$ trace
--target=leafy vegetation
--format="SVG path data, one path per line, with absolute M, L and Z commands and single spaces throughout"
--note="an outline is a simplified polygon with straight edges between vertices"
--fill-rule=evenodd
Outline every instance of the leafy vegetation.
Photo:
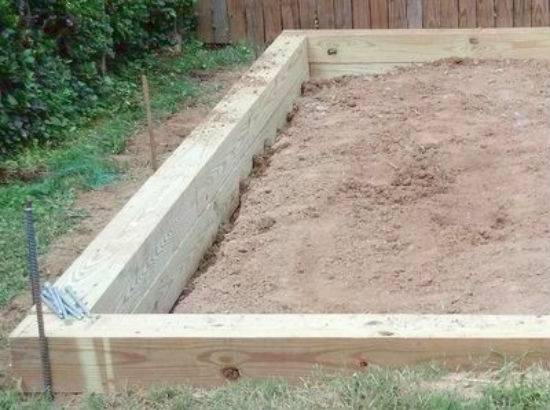
M 250 50 L 244 46 L 236 46 L 212 50 L 205 49 L 198 41 L 188 40 L 182 46 L 184 51 L 179 55 L 152 55 L 130 63 L 110 79 L 111 94 L 101 98 L 98 103 L 105 108 L 93 119 L 69 124 L 70 133 L 56 146 L 46 146 L 36 143 L 11 156 L 6 157 L 2 164 L 5 172 L 4 183 L 0 185 L 0 305 L 4 304 L 26 287 L 26 252 L 22 219 L 22 207 L 27 197 L 33 198 L 37 224 L 37 233 L 41 252 L 45 251 L 51 240 L 67 230 L 81 215 L 71 207 L 78 189 L 94 189 L 112 181 L 117 177 L 118 171 L 110 155 L 124 150 L 126 139 L 139 127 L 142 117 L 140 75 L 143 71 L 151 72 L 152 107 L 156 117 L 175 112 L 185 100 L 196 97 L 205 89 L 188 74 L 195 70 L 208 70 L 249 61 L 252 57 Z
M 73 123 L 96 115 L 107 108 L 106 103 L 113 94 L 120 90 L 112 76 L 120 78 L 120 70 L 124 71 L 129 62 L 139 61 L 154 50 L 177 42 L 193 25 L 193 0 L 85 0 L 63 1 L 39 0 L 0 0 L 0 100 L 0 155 L 4 155 L 21 146 L 38 142 L 56 144 L 72 133 Z
M 208 391 L 198 390 L 184 387 L 176 388 L 157 388 L 148 392 L 128 391 L 117 395 L 107 396 L 92 394 L 66 404 L 66 408 L 79 408 L 92 410 L 115 409 L 235 409 L 397 409 L 451 410 L 538 409 L 550 409 L 550 384 L 548 373 L 535 368 L 525 372 L 518 371 L 508 366 L 497 372 L 486 374 L 449 374 L 437 368 L 431 368 L 391 370 L 378 368 L 350 376 L 315 376 L 294 385 L 279 380 L 257 381 L 245 381 Z M 0 407 L 8 409 L 18 409 L 25 405 L 29 408 L 44 409 L 49 408 L 47 402 L 38 398 L 25 397 L 14 391 L 0 392 Z

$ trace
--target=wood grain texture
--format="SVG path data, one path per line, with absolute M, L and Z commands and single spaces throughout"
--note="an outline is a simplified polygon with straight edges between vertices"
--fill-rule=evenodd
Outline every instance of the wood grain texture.
M 335 7 L 334 0 L 318 0 L 318 12 L 319 28 L 324 29 L 331 29 L 335 28 Z
M 274 136 L 276 127 L 282 125 L 272 123 L 279 107 L 286 106 L 308 73 L 305 40 L 304 36 L 282 35 L 243 77 L 243 83 L 237 85 L 214 109 L 206 122 L 193 131 L 173 154 L 130 200 L 124 208 L 98 236 L 59 280 L 57 284 L 71 284 L 96 313 L 167 312 L 178 297 L 188 277 L 194 273 L 204 253 L 216 235 L 217 228 L 231 214 L 238 202 L 239 180 L 249 174 L 253 155 L 262 151 L 266 138 Z M 276 121 L 284 121 L 283 114 Z
M 422 28 L 422 0 L 407 0 L 407 16 L 408 28 Z
M 548 26 L 550 23 L 550 17 L 549 0 L 532 0 L 532 5 L 531 24 L 533 27 L 544 26 Z
M 338 29 L 349 29 L 353 28 L 352 2 L 351 0 L 334 0 L 335 27 Z
M 407 28 L 407 0 L 388 0 L 388 22 L 389 28 Z
M 495 12 L 496 16 L 495 19 L 495 23 L 496 27 L 513 27 L 514 25 L 513 0 L 495 0 Z
M 477 0 L 477 27 L 495 27 L 495 7 L 494 0 Z
M 495 27 L 514 27 L 514 0 L 495 0 Z
M 199 18 L 197 31 L 200 39 L 206 42 L 216 42 L 221 43 L 244 39 L 246 32 L 248 38 L 257 44 L 273 41 L 280 29 L 377 28 L 441 28 L 510 27 L 550 26 L 550 0 L 198 0 L 197 10 Z M 246 3 L 248 19 L 244 19 L 243 4 Z M 227 19 L 222 13 L 227 8 Z
M 370 0 L 370 6 L 371 28 L 388 28 L 389 24 L 388 15 L 388 5 L 387 0 Z
M 198 19 L 197 32 L 199 39 L 207 43 L 212 43 L 214 40 L 214 32 L 212 10 L 212 0 L 198 0 L 197 7 L 197 15 Z
M 477 27 L 477 8 L 476 4 L 477 0 L 459 0 L 459 27 L 464 28 L 472 28 Z
M 228 13 L 227 0 L 213 0 L 213 10 L 212 14 L 213 18 L 214 34 L 214 42 L 221 44 L 226 44 L 230 42 L 230 37 L 229 18 Z
M 370 9 L 370 0 L 352 0 L 353 16 L 353 28 L 371 28 Z
M 246 28 L 247 28 L 246 21 L 245 0 L 227 0 L 231 41 L 234 42 L 244 41 L 247 37 Z
M 459 27 L 459 13 L 458 0 L 440 0 L 440 28 L 455 28 Z
M 315 0 L 299 0 L 300 14 L 300 24 L 302 29 L 313 29 L 317 28 L 317 5 Z
M 265 40 L 265 33 L 263 15 L 263 11 L 262 2 L 258 0 L 245 0 L 246 10 L 247 33 L 249 41 L 256 46 L 264 45 Z
M 422 5 L 423 3 L 423 28 L 439 28 L 440 24 L 440 2 L 435 0 L 423 0 Z
M 307 31 L 309 59 L 310 63 L 345 64 L 426 62 L 453 56 L 457 57 L 484 58 L 550 58 L 550 28 L 477 29 L 401 30 L 355 30 L 350 32 L 342 31 Z M 336 49 L 337 53 L 329 56 L 328 48 Z
M 300 29 L 300 14 L 298 0 L 281 0 L 281 9 L 283 29 Z
M 263 2 L 264 27 L 265 31 L 265 39 L 267 43 L 273 42 L 277 36 L 281 33 L 282 29 L 282 22 L 281 5 L 280 0 L 262 0 Z
M 224 368 L 236 368 L 243 379 L 281 377 L 291 380 L 309 376 L 314 368 L 354 372 L 361 371 L 366 365 L 403 366 L 435 361 L 454 369 L 502 366 L 504 361 L 518 359 L 525 365 L 550 360 L 550 316 L 420 315 L 290 315 L 102 315 L 92 323 L 76 322 L 69 326 L 51 315 L 46 316 L 55 390 L 59 392 L 112 392 L 117 389 L 138 386 L 190 384 L 197 386 L 219 385 L 227 382 L 222 373 Z M 30 316 L 12 333 L 10 340 L 12 369 L 16 377 L 21 378 L 23 390 L 30 392 L 42 390 L 39 359 L 37 353 L 37 331 L 34 318 Z
M 527 27 L 531 26 L 531 16 L 532 0 L 514 0 L 514 27 Z
M 339 63 L 330 64 L 322 63 L 310 63 L 310 74 L 311 78 L 320 79 L 329 79 L 346 75 L 370 75 L 381 74 L 393 71 L 397 68 L 402 67 L 409 66 L 415 63 L 352 63 L 348 64 L 344 63 L 339 64 Z

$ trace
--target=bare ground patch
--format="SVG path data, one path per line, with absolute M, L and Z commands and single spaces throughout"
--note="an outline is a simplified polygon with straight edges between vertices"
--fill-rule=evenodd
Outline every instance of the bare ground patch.
M 532 61 L 481 61 L 450 59 L 374 77 L 343 78 L 307 84 L 290 127 L 282 132 L 271 157 L 243 195 L 238 218 L 214 251 L 215 261 L 194 278 L 174 312 L 178 313 L 267 313 L 272 312 L 435 313 L 548 314 L 550 295 L 549 186 L 548 179 L 550 96 L 549 63 Z

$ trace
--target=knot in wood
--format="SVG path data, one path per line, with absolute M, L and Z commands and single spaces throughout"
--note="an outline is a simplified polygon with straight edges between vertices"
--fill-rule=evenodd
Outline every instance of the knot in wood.
M 222 375 L 228 380 L 236 380 L 240 377 L 240 373 L 237 367 L 226 367 L 222 369 Z

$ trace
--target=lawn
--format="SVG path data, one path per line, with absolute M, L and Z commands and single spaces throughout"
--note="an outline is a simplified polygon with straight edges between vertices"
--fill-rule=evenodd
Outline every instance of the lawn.
M 449 373 L 435 366 L 427 366 L 415 369 L 390 370 L 377 368 L 349 376 L 329 376 L 319 373 L 292 385 L 280 380 L 260 381 L 245 381 L 210 390 L 199 390 L 185 387 L 173 388 L 157 388 L 146 391 L 129 390 L 116 395 L 107 396 L 95 394 L 84 396 L 66 396 L 57 398 L 57 405 L 61 408 L 72 408 L 96 410 L 103 409 L 307 409 L 485 409 L 550 409 L 550 383 L 548 373 L 536 368 L 521 372 L 510 364 L 498 371 L 479 373 Z M 38 397 L 24 397 L 15 390 L 0 392 L 0 409 L 47 409 L 52 408 L 48 402 Z

